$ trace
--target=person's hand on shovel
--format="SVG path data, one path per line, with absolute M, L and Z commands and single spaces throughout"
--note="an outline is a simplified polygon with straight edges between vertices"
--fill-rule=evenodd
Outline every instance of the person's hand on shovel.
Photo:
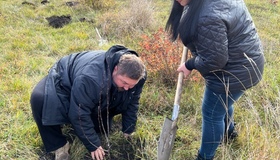
M 187 77 L 191 74 L 192 70 L 188 70 L 185 66 L 185 63 L 184 63 L 180 65 L 177 70 L 179 72 L 183 72 L 184 74 L 185 79 Z

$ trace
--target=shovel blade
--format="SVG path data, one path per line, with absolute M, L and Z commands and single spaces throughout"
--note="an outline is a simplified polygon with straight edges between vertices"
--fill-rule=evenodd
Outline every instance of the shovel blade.
M 159 140 L 158 145 L 158 156 L 157 160 L 168 160 L 170 156 L 174 142 L 176 134 L 177 129 L 177 125 L 176 124 L 174 125 L 175 122 L 168 118 L 166 118 L 164 122 L 163 126 Z

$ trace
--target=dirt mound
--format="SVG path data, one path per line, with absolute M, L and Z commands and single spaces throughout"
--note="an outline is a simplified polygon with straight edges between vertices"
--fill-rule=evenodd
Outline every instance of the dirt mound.
M 71 21 L 71 16 L 69 15 L 63 15 L 61 16 L 55 16 L 47 17 L 46 19 L 49 23 L 49 25 L 55 28 L 61 28 L 65 25 L 70 23 Z

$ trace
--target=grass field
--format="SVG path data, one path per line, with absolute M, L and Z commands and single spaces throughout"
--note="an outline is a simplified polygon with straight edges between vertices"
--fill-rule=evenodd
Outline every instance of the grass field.
M 52 155 L 44 155 L 43 146 L 35 123 L 32 116 L 29 101 L 31 91 L 38 81 L 46 75 L 50 66 L 61 57 L 67 54 L 84 50 L 101 49 L 107 50 L 112 44 L 123 44 L 134 49 L 140 50 L 139 43 L 141 35 L 152 35 L 159 27 L 164 27 L 171 1 L 161 0 L 142 0 L 138 3 L 128 0 L 116 0 L 114 7 L 104 10 L 95 10 L 82 3 L 72 7 L 65 5 L 65 1 L 52 1 L 44 5 L 36 0 L 26 2 L 18 0 L 0 0 L 0 121 L 0 160 L 8 160 L 13 159 L 18 160 L 37 159 Z M 280 80 L 280 7 L 269 0 L 245 0 L 254 20 L 263 44 L 266 61 L 264 77 L 260 84 L 247 92 L 235 105 L 235 118 L 239 135 L 237 141 L 231 144 L 219 146 L 216 156 L 216 160 L 273 160 L 280 159 L 280 106 L 280 92 L 279 88 Z M 131 141 L 122 140 L 119 132 L 114 132 L 110 135 L 109 142 L 103 141 L 111 146 L 110 159 L 143 159 L 152 160 L 156 159 L 157 149 L 157 144 L 164 118 L 170 115 L 172 110 L 175 87 L 168 88 L 163 85 L 157 83 L 156 78 L 150 76 L 149 83 L 145 85 L 142 95 L 137 129 Z M 201 111 L 200 107 L 203 89 L 203 81 L 192 81 L 184 84 L 177 135 L 171 158 L 177 160 L 194 159 L 200 144 Z M 72 133 L 70 128 L 64 132 L 72 139 L 71 159 L 89 159 L 88 153 L 78 139 Z M 53 28 L 49 26 L 46 18 L 54 15 L 70 15 L 72 19 L 70 23 L 60 28 Z M 95 28 L 100 31 L 102 38 L 107 39 L 106 43 L 102 44 Z M 131 22 L 137 18 L 137 24 L 125 24 L 131 16 Z M 146 12 L 140 13 L 144 7 Z M 129 26 L 133 28 L 125 28 Z

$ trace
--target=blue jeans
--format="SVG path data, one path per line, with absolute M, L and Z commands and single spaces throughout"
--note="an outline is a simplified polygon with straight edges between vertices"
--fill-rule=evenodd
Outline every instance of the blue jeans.
M 233 114 L 234 110 L 233 103 L 237 100 L 243 95 L 244 91 L 242 91 L 232 94 L 220 93 L 216 93 L 211 90 L 207 87 L 205 89 L 203 102 L 202 105 L 202 139 L 201 146 L 199 152 L 200 156 L 206 159 L 211 159 L 214 157 L 216 150 L 223 139 L 225 132 L 233 133 L 234 128 Z

